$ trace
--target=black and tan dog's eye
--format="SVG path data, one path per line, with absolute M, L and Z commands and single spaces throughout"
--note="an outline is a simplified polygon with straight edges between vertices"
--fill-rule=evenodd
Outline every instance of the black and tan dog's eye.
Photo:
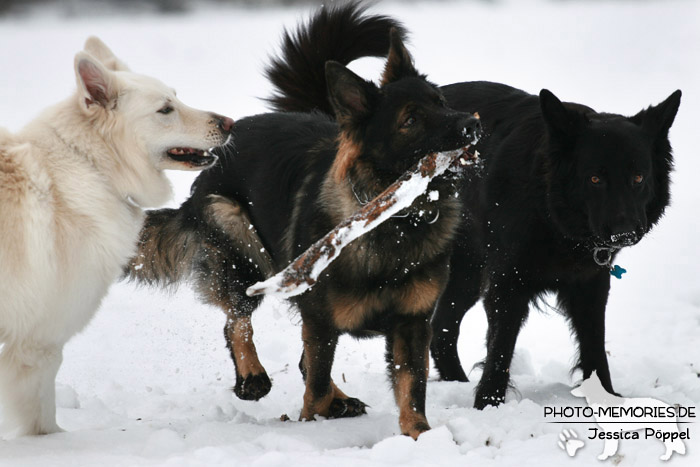
M 593 175 L 595 176 L 591 176 L 590 180 L 592 184 L 598 185 L 601 181 L 601 179 L 597 176 Z
M 645 178 L 641 175 L 635 175 L 633 179 L 633 183 L 637 185 L 642 183 L 642 182 L 644 179 Z
M 412 126 L 416 121 L 415 117 L 411 116 L 408 116 L 401 125 L 401 128 L 407 128 Z
M 174 110 L 170 105 L 167 105 L 165 106 L 157 111 L 157 112 L 162 114 L 166 114 L 166 115 L 170 113 Z

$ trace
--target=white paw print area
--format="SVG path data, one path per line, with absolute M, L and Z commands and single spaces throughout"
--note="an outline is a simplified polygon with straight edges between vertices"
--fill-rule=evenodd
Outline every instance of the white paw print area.
M 564 429 L 559 435 L 559 440 L 557 444 L 563 450 L 571 457 L 575 456 L 577 451 L 584 446 L 584 442 L 578 438 L 577 433 L 572 429 Z

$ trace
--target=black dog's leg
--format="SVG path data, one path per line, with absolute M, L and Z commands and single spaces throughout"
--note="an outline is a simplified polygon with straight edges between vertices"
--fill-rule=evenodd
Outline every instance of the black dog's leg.
M 421 433 L 430 429 L 425 414 L 426 389 L 429 366 L 429 348 L 431 333 L 428 314 L 402 318 L 387 334 L 386 345 L 387 349 L 386 354 L 388 368 L 394 391 L 396 401 L 400 411 L 399 422 L 402 433 L 416 439 Z
M 448 285 L 439 302 L 431 323 L 433 332 L 431 347 L 431 354 L 437 370 L 442 380 L 467 382 L 468 378 L 464 371 L 459 358 L 457 346 L 461 322 L 465 314 L 480 299 L 480 283 L 481 267 L 473 258 L 455 254 L 452 259 L 450 278 Z
M 614 393 L 612 386 L 605 345 L 605 313 L 610 285 L 610 274 L 603 270 L 590 281 L 572 284 L 560 288 L 558 296 L 560 305 L 567 314 L 570 320 L 570 324 L 577 338 L 579 347 L 579 362 L 577 366 L 582 369 L 585 380 L 595 371 L 605 389 L 609 392 Z
M 512 282 L 500 281 L 492 282 L 485 296 L 484 301 L 488 322 L 487 347 L 487 356 L 485 361 L 483 374 L 477 387 L 475 399 L 475 408 L 482 409 L 488 405 L 498 405 L 504 401 L 510 375 L 510 366 L 517 338 L 522 325 L 527 316 L 530 296 L 522 291 L 515 288 Z

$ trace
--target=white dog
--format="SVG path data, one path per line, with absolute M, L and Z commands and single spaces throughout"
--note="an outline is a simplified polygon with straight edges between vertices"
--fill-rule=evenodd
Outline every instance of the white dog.
M 616 453 L 619 445 L 619 439 L 635 439 L 639 438 L 639 433 L 628 433 L 643 430 L 647 438 L 646 432 L 658 433 L 665 446 L 666 451 L 659 459 L 668 460 L 674 452 L 684 455 L 686 448 L 679 430 L 675 416 L 669 416 L 673 411 L 673 407 L 665 402 L 651 398 L 625 398 L 608 393 L 603 387 L 595 371 L 579 387 L 572 389 L 571 394 L 577 397 L 585 397 L 587 403 L 593 411 L 596 422 L 600 427 L 601 434 L 597 437 L 604 438 L 604 449 L 597 459 L 604 460 Z M 653 416 L 653 408 L 662 413 L 665 417 Z
M 61 362 L 63 345 L 89 322 L 112 283 L 133 254 L 144 216 L 142 208 L 159 206 L 171 197 L 171 187 L 162 169 L 202 170 L 217 161 L 206 149 L 226 143 L 233 123 L 231 119 L 184 106 L 171 88 L 152 78 L 132 73 L 98 38 L 91 38 L 73 60 L 78 87 L 76 95 L 52 107 L 14 136 L 0 128 L 0 344 L 0 398 L 5 436 L 45 434 L 60 431 L 55 419 L 55 378 Z

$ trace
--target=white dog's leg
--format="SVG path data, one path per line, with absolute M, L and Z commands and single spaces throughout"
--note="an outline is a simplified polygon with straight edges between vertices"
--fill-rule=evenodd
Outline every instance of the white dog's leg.
M 604 448 L 602 453 L 598 457 L 599 460 L 604 460 L 615 454 L 617 452 L 619 441 L 615 439 L 606 439 L 604 442 Z
M 3 433 L 12 436 L 35 435 L 53 433 L 61 430 L 56 423 L 55 390 L 55 379 L 62 360 L 62 346 L 58 345 L 45 346 L 29 345 L 14 345 L 10 346 L 6 344 L 0 355 L 0 399 L 3 409 Z

